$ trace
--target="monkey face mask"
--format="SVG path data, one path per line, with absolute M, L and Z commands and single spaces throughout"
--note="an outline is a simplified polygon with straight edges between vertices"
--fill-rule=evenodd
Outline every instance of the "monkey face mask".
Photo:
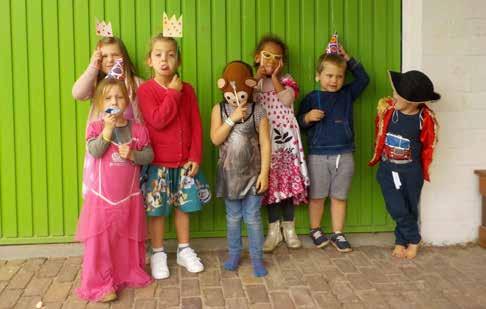
M 234 106 L 238 106 L 246 104 L 248 100 L 251 100 L 253 89 L 256 86 L 257 82 L 253 79 L 251 67 L 246 63 L 239 61 L 233 61 L 226 66 L 222 77 L 217 82 L 218 88 L 222 90 L 225 100 L 230 104 Z

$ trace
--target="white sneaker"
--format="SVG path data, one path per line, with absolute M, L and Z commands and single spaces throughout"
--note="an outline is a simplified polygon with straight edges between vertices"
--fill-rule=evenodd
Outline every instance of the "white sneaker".
M 204 267 L 200 260 L 200 259 L 192 248 L 188 247 L 185 248 L 181 250 L 178 250 L 177 255 L 177 264 L 181 266 L 185 267 L 188 272 L 195 273 L 202 272 L 204 269 Z
M 167 264 L 167 254 L 164 252 L 156 252 L 151 255 L 150 263 L 151 267 L 151 273 L 153 278 L 158 279 L 164 279 L 169 277 L 170 273 Z

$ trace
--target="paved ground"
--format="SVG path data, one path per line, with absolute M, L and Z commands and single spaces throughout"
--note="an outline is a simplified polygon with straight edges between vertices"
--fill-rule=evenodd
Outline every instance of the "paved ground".
M 486 250 L 476 246 L 439 248 L 426 246 L 415 261 L 398 260 L 390 258 L 390 248 L 367 246 L 358 248 L 350 254 L 340 254 L 330 247 L 323 250 L 308 248 L 291 251 L 282 246 L 273 254 L 265 257 L 270 274 L 263 279 L 253 277 L 247 256 L 237 273 L 224 271 L 221 266 L 225 255 L 224 251 L 206 252 L 201 254 L 207 269 L 202 273 L 194 275 L 176 266 L 170 267 L 172 275 L 169 279 L 157 281 L 145 289 L 127 289 L 122 292 L 119 300 L 110 304 L 86 303 L 73 295 L 74 288 L 78 286 L 81 257 L 31 258 L 24 260 L 0 261 L 0 308 L 34 308 L 41 299 L 45 308 L 242 308 L 436 308 L 486 308 Z M 175 253 L 169 255 L 169 265 L 175 265 Z

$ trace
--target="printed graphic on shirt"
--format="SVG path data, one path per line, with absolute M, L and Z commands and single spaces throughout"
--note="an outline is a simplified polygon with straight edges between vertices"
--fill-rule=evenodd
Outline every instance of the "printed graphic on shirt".
M 403 136 L 387 133 L 386 136 L 384 150 L 384 155 L 387 159 L 391 160 L 400 161 L 404 163 L 412 162 L 411 144 L 409 139 L 402 137 Z

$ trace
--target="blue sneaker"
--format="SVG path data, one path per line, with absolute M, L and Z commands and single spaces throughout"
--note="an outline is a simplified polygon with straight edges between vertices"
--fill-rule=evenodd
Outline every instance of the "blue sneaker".
M 331 242 L 334 247 L 340 252 L 350 252 L 353 250 L 352 249 L 349 243 L 345 237 L 344 234 L 339 232 L 340 233 L 333 233 L 330 238 L 331 238 Z
M 310 234 L 310 236 L 314 244 L 317 248 L 322 248 L 329 244 L 329 240 L 330 241 L 328 237 L 327 238 L 320 227 L 319 228 L 311 229 Z

